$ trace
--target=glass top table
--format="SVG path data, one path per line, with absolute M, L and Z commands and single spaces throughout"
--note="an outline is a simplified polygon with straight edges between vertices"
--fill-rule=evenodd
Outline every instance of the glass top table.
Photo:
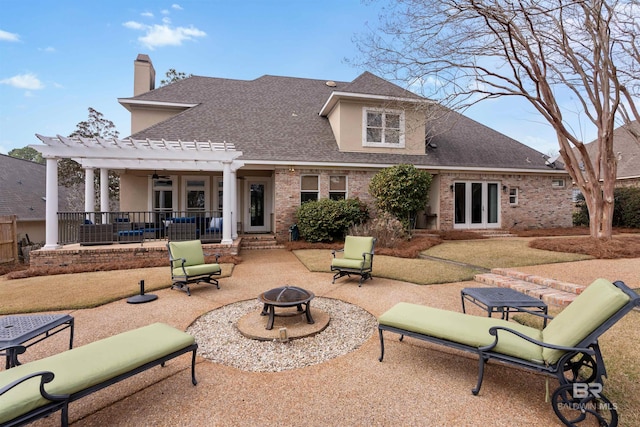
M 0 350 L 4 351 L 6 356 L 6 369 L 19 365 L 18 354 L 25 351 L 19 351 L 20 346 L 27 348 L 65 329 L 70 328 L 70 336 L 69 347 L 71 350 L 73 343 L 74 329 L 74 319 L 71 315 L 50 314 L 42 315 L 15 315 L 0 317 Z
M 525 294 L 510 288 L 490 287 L 480 288 L 465 288 L 461 290 L 462 310 L 466 314 L 465 305 L 465 300 L 471 302 L 487 311 L 489 318 L 494 313 L 501 313 L 502 319 L 508 320 L 510 312 L 522 312 L 544 317 L 544 326 L 546 327 L 548 317 L 547 310 L 547 304 L 541 300 Z

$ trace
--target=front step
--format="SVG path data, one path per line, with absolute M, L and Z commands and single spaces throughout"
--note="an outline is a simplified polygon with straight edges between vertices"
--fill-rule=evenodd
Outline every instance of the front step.
M 531 296 L 540 299 L 550 306 L 564 307 L 571 303 L 585 288 L 584 286 L 528 274 L 509 269 L 493 269 L 491 273 L 478 274 L 474 278 L 475 281 L 493 286 L 510 288 Z
M 285 245 L 278 244 L 276 240 L 274 235 L 268 234 L 262 235 L 245 235 L 241 237 L 240 250 L 249 250 L 272 249 L 283 249 Z

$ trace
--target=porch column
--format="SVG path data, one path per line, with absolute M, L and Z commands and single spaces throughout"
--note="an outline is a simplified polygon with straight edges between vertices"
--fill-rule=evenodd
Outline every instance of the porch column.
M 238 207 L 237 196 L 237 181 L 236 168 L 230 168 L 231 182 L 231 199 L 232 213 L 231 236 L 234 241 L 238 237 L 237 224 L 240 218 Z
M 95 222 L 95 214 L 92 212 L 95 212 L 95 199 L 94 182 L 95 172 L 93 168 L 85 168 L 85 212 L 92 213 L 87 217 L 93 222 Z
M 109 212 L 109 194 L 108 169 L 104 168 L 100 168 L 100 208 L 103 213 L 102 220 L 103 225 L 108 222 L 108 220 L 106 212 Z
M 223 218 L 222 237 L 221 244 L 231 245 L 233 242 L 231 235 L 232 223 L 233 220 L 232 215 L 232 198 L 231 191 L 232 193 L 231 161 L 223 161 L 223 215 L 222 213 Z
M 57 217 L 58 207 L 58 169 L 57 158 L 46 158 L 46 201 L 45 210 L 46 214 L 45 223 L 45 243 L 44 250 L 52 250 L 62 248 L 58 243 L 58 221 Z

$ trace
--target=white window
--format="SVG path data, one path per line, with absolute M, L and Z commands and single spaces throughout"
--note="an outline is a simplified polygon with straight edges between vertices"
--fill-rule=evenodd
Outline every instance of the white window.
M 518 188 L 513 188 L 513 187 L 509 189 L 509 201 L 510 205 L 517 205 L 518 203 Z
M 563 179 L 553 179 L 552 182 L 552 188 L 564 188 L 565 186 L 565 180 Z
M 405 121 L 404 112 L 401 110 L 376 109 L 363 107 L 363 146 L 376 147 L 383 147 L 404 148 L 405 144 Z
M 203 212 L 209 209 L 209 177 L 184 177 L 182 182 L 184 187 L 184 209 L 188 212 Z
M 314 201 L 318 200 L 319 196 L 319 177 L 316 175 L 302 175 L 301 178 L 301 203 L 309 201 Z
M 347 198 L 347 176 L 330 176 L 329 198 L 333 200 L 343 200 Z

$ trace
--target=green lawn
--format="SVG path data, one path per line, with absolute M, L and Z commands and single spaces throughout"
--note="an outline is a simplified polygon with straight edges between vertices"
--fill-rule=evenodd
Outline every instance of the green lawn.
M 594 258 L 587 255 L 558 252 L 535 249 L 526 246 L 531 239 L 523 238 L 511 238 L 507 239 L 497 239 L 450 241 L 444 242 L 423 252 L 424 255 L 465 263 L 489 269 L 500 267 L 505 268 L 585 260 Z

